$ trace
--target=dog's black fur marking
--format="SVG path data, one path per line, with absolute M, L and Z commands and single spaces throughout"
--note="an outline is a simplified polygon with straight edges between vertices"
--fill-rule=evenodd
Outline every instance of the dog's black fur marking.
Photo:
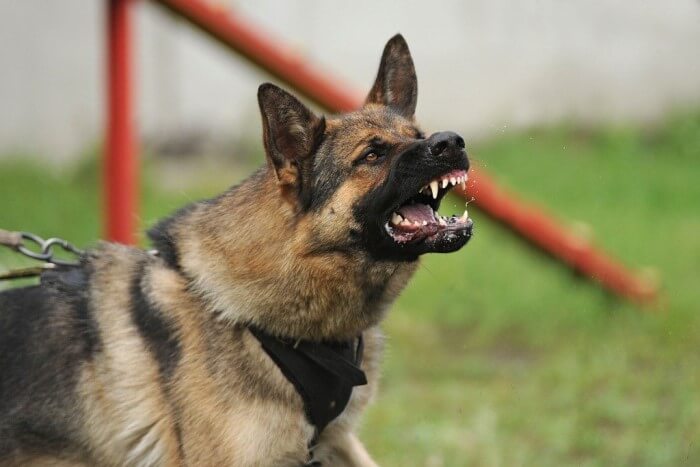
M 308 210 L 314 211 L 319 209 L 324 206 L 347 177 L 347 169 L 341 166 L 339 161 L 331 154 L 327 154 L 322 150 L 326 147 L 332 147 L 336 136 L 336 131 L 328 131 L 325 136 L 323 141 L 320 145 L 320 149 L 321 155 L 314 158 L 312 171 L 313 183 L 313 196 L 310 197 L 308 204 Z
M 158 363 L 160 374 L 167 380 L 171 377 L 179 362 L 181 354 L 181 348 L 180 343 L 175 333 L 175 328 L 149 300 L 142 288 L 141 283 L 142 273 L 134 274 L 134 279 L 130 287 L 130 294 L 131 304 L 130 311 L 132 319 L 148 348 Z
M 101 348 L 99 329 L 93 316 L 87 288 L 90 272 L 84 267 L 61 268 L 42 274 L 42 285 L 11 289 L 0 293 L 0 462 L 20 453 L 29 453 L 40 447 L 45 454 L 47 447 L 57 453 L 65 453 L 69 446 L 76 446 L 79 441 L 66 439 L 65 433 L 76 432 L 68 425 L 73 418 L 62 411 L 67 407 L 78 407 L 76 388 L 82 366 L 93 358 Z
M 199 203 L 194 203 L 180 209 L 173 214 L 159 222 L 148 230 L 147 234 L 154 248 L 158 251 L 158 255 L 163 259 L 168 266 L 179 272 L 181 271 L 179 253 L 177 249 L 171 229 L 175 225 L 185 216 L 192 212 L 197 207 Z
M 140 273 L 135 275 L 130 290 L 131 306 L 130 310 L 132 318 L 141 336 L 158 363 L 160 376 L 166 381 L 170 379 L 179 362 L 181 355 L 181 347 L 174 330 L 174 326 L 166 320 L 162 313 L 148 300 L 141 286 L 141 278 L 144 274 Z M 173 222 L 193 210 L 195 205 L 183 208 L 157 225 L 148 232 L 154 242 L 159 242 L 159 254 L 171 268 L 181 272 L 179 264 L 177 251 L 172 238 L 168 231 Z M 184 459 L 184 446 L 181 427 L 178 418 L 178 412 L 171 400 L 171 411 L 174 421 L 174 428 L 180 455 Z M 170 400 L 169 385 L 163 385 L 167 398 Z
M 91 273 L 86 265 L 78 267 L 60 267 L 56 270 L 48 270 L 41 275 L 41 284 L 46 287 L 52 288 L 65 297 L 67 302 L 71 304 L 74 311 L 75 328 L 84 341 L 84 358 L 89 361 L 101 348 L 101 339 L 97 323 L 90 308 L 89 291 L 89 284 Z

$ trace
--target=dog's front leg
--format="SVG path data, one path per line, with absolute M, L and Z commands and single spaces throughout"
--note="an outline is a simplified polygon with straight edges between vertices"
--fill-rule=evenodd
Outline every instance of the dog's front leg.
M 327 466 L 340 467 L 378 467 L 358 438 L 352 432 L 343 432 L 334 435 L 321 444 L 317 451 L 318 459 L 323 467 Z

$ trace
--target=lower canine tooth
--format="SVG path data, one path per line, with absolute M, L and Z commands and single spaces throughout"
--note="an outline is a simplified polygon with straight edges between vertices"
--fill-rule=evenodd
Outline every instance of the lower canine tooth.
M 466 222 L 468 219 L 468 212 L 465 208 L 465 210 L 460 219 L 462 222 Z

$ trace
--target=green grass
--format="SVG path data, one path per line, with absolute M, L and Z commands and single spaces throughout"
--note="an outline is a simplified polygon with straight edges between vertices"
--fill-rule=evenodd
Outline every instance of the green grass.
M 387 320 L 388 347 L 380 395 L 364 420 L 361 437 L 382 466 L 693 466 L 700 465 L 700 201 L 700 112 L 672 117 L 661 127 L 582 130 L 570 126 L 508 134 L 472 147 L 475 164 L 489 169 L 502 183 L 530 201 L 541 203 L 559 220 L 592 230 L 596 243 L 634 268 L 650 268 L 661 279 L 663 294 L 659 306 L 644 310 L 617 300 L 543 256 L 472 208 L 476 229 L 472 242 L 457 254 L 428 256 Z M 99 236 L 99 198 L 94 166 L 87 164 L 79 169 L 54 172 L 18 161 L 0 163 L 0 227 L 66 237 L 85 245 Z M 154 171 L 145 171 L 143 222 L 144 226 L 189 200 L 218 192 L 226 186 L 219 181 L 175 193 L 156 188 Z M 16 258 L 0 255 L 0 265 L 16 264 Z M 459 211 L 458 202 L 445 201 L 445 210 Z M 231 180 L 241 172 L 230 170 Z

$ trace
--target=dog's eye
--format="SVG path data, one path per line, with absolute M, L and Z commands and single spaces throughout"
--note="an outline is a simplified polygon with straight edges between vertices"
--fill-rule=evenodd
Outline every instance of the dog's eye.
M 384 154 L 382 150 L 375 147 L 371 147 L 366 149 L 364 153 L 356 160 L 354 164 L 362 164 L 364 163 L 369 164 L 373 164 L 377 163 L 383 159 Z

